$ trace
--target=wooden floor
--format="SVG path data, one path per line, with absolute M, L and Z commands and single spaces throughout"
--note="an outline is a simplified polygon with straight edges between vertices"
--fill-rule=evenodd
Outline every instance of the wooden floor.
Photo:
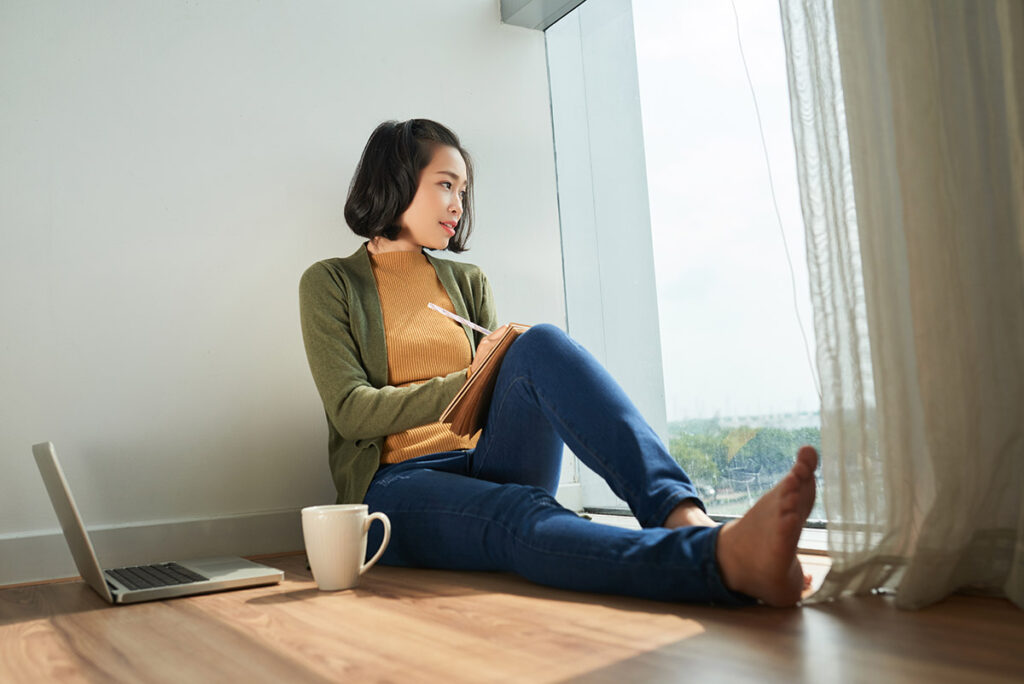
M 318 593 L 301 555 L 264 561 L 287 572 L 281 585 L 152 603 L 110 607 L 80 581 L 0 589 L 0 682 L 320 682 L 324 681 L 469 682 L 505 681 L 672 682 L 812 681 L 817 682 L 968 682 L 1024 681 L 1024 613 L 1004 600 L 956 597 L 920 612 L 897 611 L 888 599 L 872 597 L 798 609 L 696 607 L 550 590 L 504 574 L 447 572 L 374 567 L 358 589 L 334 593 Z M 819 580 L 828 561 L 808 559 Z

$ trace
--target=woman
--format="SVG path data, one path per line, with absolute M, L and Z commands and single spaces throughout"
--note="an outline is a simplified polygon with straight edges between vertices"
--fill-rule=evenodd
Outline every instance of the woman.
M 692 483 L 610 375 L 584 349 L 552 325 L 536 325 L 516 339 L 502 362 L 485 428 L 473 438 L 458 437 L 437 419 L 504 328 L 485 337 L 426 308 L 429 301 L 493 330 L 498 323 L 488 282 L 478 267 L 433 257 L 424 250 L 463 252 L 472 229 L 473 167 L 454 133 L 429 119 L 381 123 L 367 142 L 350 188 L 344 215 L 352 231 L 368 239 L 352 256 L 321 261 L 306 270 L 300 285 L 301 320 L 308 360 L 328 418 L 331 468 L 340 503 L 362 503 L 391 517 L 393 533 L 381 563 L 450 569 L 514 571 L 535 582 L 570 589 L 704 603 L 794 605 L 807 583 L 795 554 L 797 538 L 813 504 L 817 452 L 804 446 L 790 473 L 740 520 L 719 527 L 709 518 Z M 589 522 L 554 501 L 564 443 L 627 503 L 644 529 L 630 530 Z

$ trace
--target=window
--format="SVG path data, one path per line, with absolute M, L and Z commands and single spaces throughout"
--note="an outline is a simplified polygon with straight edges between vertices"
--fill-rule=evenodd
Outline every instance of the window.
M 818 403 L 810 353 L 813 336 L 778 6 L 753 0 L 731 3 L 666 0 L 589 0 L 546 31 L 558 175 L 569 332 L 597 355 L 619 381 L 700 488 L 712 515 L 739 515 L 787 471 L 800 444 L 820 445 Z M 580 466 L 584 506 L 598 511 L 624 508 L 600 479 Z M 758 99 L 759 117 L 752 99 L 748 72 Z M 766 167 L 766 155 L 772 166 L 771 185 Z

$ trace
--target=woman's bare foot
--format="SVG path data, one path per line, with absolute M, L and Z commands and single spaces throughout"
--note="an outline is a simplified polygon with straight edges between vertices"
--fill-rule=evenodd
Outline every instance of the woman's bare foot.
M 702 508 L 692 500 L 686 500 L 676 506 L 663 523 L 662 527 L 672 529 L 689 526 L 705 526 L 712 527 L 718 524 L 709 517 Z
M 815 495 L 814 472 L 818 463 L 818 455 L 814 448 L 806 446 L 800 449 L 793 468 L 774 488 L 761 497 L 741 519 L 727 523 L 720 531 L 717 548 L 717 558 L 724 583 L 732 590 L 747 594 L 773 606 L 793 606 L 799 601 L 807 579 L 796 556 L 796 549 L 801 530 L 813 506 Z

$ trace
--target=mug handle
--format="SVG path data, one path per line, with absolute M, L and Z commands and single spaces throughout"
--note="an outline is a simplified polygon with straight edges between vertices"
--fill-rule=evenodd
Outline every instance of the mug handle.
M 361 576 L 376 563 L 385 550 L 390 540 L 391 527 L 389 518 L 382 512 L 375 512 L 366 517 L 363 527 L 363 535 L 367 534 L 370 526 L 375 519 L 380 521 L 384 526 L 384 536 L 379 548 L 372 558 L 361 566 L 359 573 Z

